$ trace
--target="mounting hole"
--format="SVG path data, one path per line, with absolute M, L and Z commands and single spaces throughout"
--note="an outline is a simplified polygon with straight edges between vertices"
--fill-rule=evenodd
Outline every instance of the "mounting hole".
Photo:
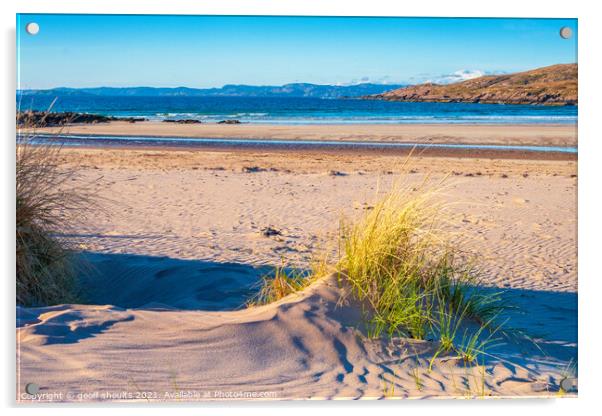
M 572 29 L 568 27 L 562 27 L 559 32 L 562 39 L 568 39 L 572 37 Z
M 25 389 L 26 393 L 30 395 L 34 395 L 38 393 L 39 391 L 39 386 L 35 383 L 28 383 L 25 387 Z
M 31 35 L 35 35 L 39 33 L 40 28 L 38 24 L 34 22 L 31 22 L 27 24 L 25 28 L 27 33 Z

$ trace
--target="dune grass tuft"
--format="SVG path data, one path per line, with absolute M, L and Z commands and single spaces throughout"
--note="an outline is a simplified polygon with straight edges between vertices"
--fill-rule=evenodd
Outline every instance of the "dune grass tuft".
M 75 171 L 59 167 L 60 146 L 32 144 L 32 137 L 18 141 L 16 152 L 16 300 L 18 305 L 33 306 L 72 302 L 76 300 L 75 276 L 76 268 L 72 252 L 68 243 L 59 236 L 69 230 L 76 219 L 84 215 L 90 201 L 91 192 L 87 188 L 74 186 Z
M 349 287 L 351 296 L 365 306 L 367 333 L 370 338 L 389 337 L 406 337 L 423 340 L 429 339 L 438 342 L 439 347 L 433 359 L 443 353 L 455 353 L 467 364 L 475 363 L 488 345 L 495 341 L 493 337 L 501 327 L 497 319 L 504 308 L 499 292 L 485 292 L 482 288 L 478 271 L 450 241 L 450 235 L 444 231 L 449 219 L 446 213 L 446 206 L 441 200 L 442 184 L 430 185 L 428 178 L 417 186 L 401 186 L 397 184 L 376 203 L 373 208 L 358 219 L 341 219 L 338 261 L 328 267 L 324 262 L 317 262 L 312 272 L 304 273 L 287 271 L 282 267 L 276 268 L 273 274 L 263 278 L 262 288 L 251 304 L 267 304 L 304 288 L 318 276 L 325 275 L 327 270 L 334 270 Z
M 438 187 L 430 187 L 425 182 L 417 187 L 406 187 L 396 186 L 377 203 L 374 208 L 357 221 L 343 221 L 341 228 L 341 258 L 337 266 L 339 274 L 350 286 L 354 297 L 368 306 L 368 336 L 379 337 L 383 335 L 435 340 L 439 342 L 439 353 L 453 351 L 460 353 L 467 362 L 473 362 L 481 351 L 478 347 L 492 341 L 487 337 L 496 331 L 496 319 L 503 308 L 498 293 L 490 295 L 482 293 L 477 270 L 469 265 L 451 244 L 444 230 L 445 205 L 438 198 L 439 191 Z M 470 324 L 477 325 L 474 331 L 469 331 Z

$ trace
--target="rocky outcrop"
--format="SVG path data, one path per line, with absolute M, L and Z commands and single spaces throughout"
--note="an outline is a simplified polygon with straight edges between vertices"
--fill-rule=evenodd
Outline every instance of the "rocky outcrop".
M 461 82 L 445 85 L 427 83 L 394 90 L 380 94 L 361 97 L 365 99 L 416 102 L 449 102 L 482 103 L 525 104 L 556 105 L 577 105 L 578 101 L 577 91 L 578 79 L 578 69 L 577 64 L 559 64 L 529 71 L 511 74 L 491 76 L 485 76 Z
M 180 119 L 176 120 L 172 119 L 166 119 L 162 121 L 166 123 L 185 124 L 201 124 L 203 123 L 199 120 L 193 119 Z
M 110 116 L 106 116 L 94 114 L 89 114 L 70 112 L 53 112 L 32 111 L 16 112 L 16 125 L 23 127 L 45 127 L 60 126 L 77 123 L 92 124 L 114 121 L 124 121 L 133 123 L 139 121 L 143 121 L 146 119 L 133 117 L 121 118 Z

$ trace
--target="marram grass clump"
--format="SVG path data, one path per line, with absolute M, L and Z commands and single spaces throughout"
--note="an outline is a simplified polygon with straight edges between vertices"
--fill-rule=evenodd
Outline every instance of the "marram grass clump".
M 77 300 L 75 284 L 76 265 L 68 243 L 59 236 L 70 229 L 76 219 L 82 217 L 88 207 L 91 195 L 88 188 L 73 186 L 75 171 L 59 167 L 59 159 L 60 147 L 48 145 L 33 145 L 30 139 L 24 139 L 18 142 L 16 152 L 16 301 L 18 305 L 35 306 L 72 302 Z
M 410 337 L 417 339 L 432 339 L 439 342 L 441 352 L 456 351 L 468 362 L 472 362 L 486 344 L 492 342 L 491 337 L 497 330 L 496 319 L 502 309 L 498 293 L 487 295 L 482 293 L 477 270 L 465 261 L 443 230 L 446 207 L 440 200 L 441 187 L 429 187 L 426 182 L 417 187 L 394 186 L 393 190 L 381 198 L 374 208 L 357 221 L 343 220 L 341 226 L 341 258 L 336 267 L 340 275 L 349 285 L 355 298 L 367 306 L 369 336 L 378 338 L 382 335 Z M 468 330 L 472 323 L 477 325 L 476 330 Z
M 428 339 L 438 342 L 439 346 L 434 358 L 443 353 L 455 353 L 467 363 L 474 363 L 489 345 L 495 341 L 493 337 L 501 327 L 497 320 L 503 308 L 499 292 L 486 295 L 481 285 L 478 270 L 465 260 L 465 255 L 450 242 L 450 235 L 444 231 L 445 226 L 453 224 L 441 199 L 442 184 L 431 186 L 427 180 L 417 186 L 393 185 L 392 190 L 382 196 L 373 208 L 358 219 L 342 219 L 340 225 L 339 260 L 329 266 L 320 261 L 312 272 L 302 273 L 279 267 L 269 276 L 264 276 L 260 291 L 249 304 L 267 304 L 304 288 L 318 277 L 325 275 L 328 268 L 336 272 L 341 282 L 349 286 L 351 296 L 366 307 L 365 312 L 368 336 L 375 338 L 383 336 Z

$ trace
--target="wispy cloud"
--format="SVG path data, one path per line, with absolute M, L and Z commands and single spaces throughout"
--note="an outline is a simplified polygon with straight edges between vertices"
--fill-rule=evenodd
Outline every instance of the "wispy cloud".
M 463 81 L 480 77 L 486 74 L 480 70 L 473 70 L 463 69 L 454 72 L 454 73 L 441 76 L 437 80 L 438 83 L 446 84 L 451 83 Z
M 451 73 L 441 74 L 423 73 L 419 73 L 411 77 L 404 81 L 400 81 L 390 75 L 386 75 L 377 77 L 363 76 L 354 78 L 347 82 L 340 82 L 335 85 L 345 86 L 357 85 L 365 83 L 382 84 L 419 84 L 424 83 L 447 84 L 465 81 L 487 75 L 497 75 L 507 73 L 504 71 L 498 71 L 474 69 L 461 69 Z
M 448 74 L 441 74 L 437 75 L 425 74 L 423 73 L 409 79 L 409 82 L 413 84 L 424 83 L 447 84 L 465 81 L 487 75 L 496 75 L 506 73 L 502 71 L 486 71 L 475 69 L 462 69 Z
M 366 76 L 351 79 L 349 82 L 340 82 L 336 84 L 339 85 L 344 86 L 351 85 L 357 85 L 365 83 L 382 84 L 386 84 L 395 83 L 391 81 L 391 76 L 387 75 L 373 78 Z

